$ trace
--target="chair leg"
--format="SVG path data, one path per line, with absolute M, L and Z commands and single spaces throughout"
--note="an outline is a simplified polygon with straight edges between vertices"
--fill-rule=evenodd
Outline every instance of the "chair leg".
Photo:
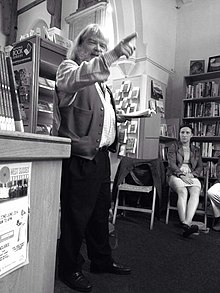
M 168 194 L 167 205 L 166 216 L 165 223 L 168 224 L 169 218 L 170 203 L 170 190 L 169 188 Z
M 115 204 L 113 218 L 113 223 L 112 221 L 113 225 L 114 225 L 116 221 L 117 211 L 119 199 L 119 191 L 118 189 L 117 194 Z
M 205 194 L 205 199 L 204 197 L 205 201 L 204 199 L 205 202 L 204 203 L 204 221 L 205 229 L 207 229 L 207 194 Z
M 152 208 L 151 217 L 150 226 L 150 230 L 154 229 L 153 228 L 154 219 L 155 209 L 156 195 L 156 187 L 153 188 L 153 193 Z

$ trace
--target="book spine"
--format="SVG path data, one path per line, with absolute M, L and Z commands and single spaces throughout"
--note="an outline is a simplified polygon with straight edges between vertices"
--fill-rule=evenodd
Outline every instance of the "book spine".
M 11 57 L 6 57 L 6 61 L 8 70 L 9 81 L 11 93 L 12 109 L 14 117 L 15 126 L 15 130 L 18 131 L 24 132 L 23 120 L 22 119 L 20 105 L 19 100 L 16 83 L 14 74 L 12 61 Z
M 0 51 L 1 68 L 1 72 L 3 87 L 3 102 L 5 111 L 6 123 L 6 130 L 10 130 L 8 131 L 14 130 L 13 127 L 13 120 L 12 113 L 10 107 L 10 100 L 9 102 L 10 97 L 9 93 L 10 89 L 7 82 L 7 75 L 5 57 L 4 52 Z
M 8 98 L 8 105 L 10 121 L 10 130 L 15 131 L 15 126 L 13 110 L 12 105 L 11 86 L 10 88 L 9 75 L 8 68 L 6 60 L 6 56 L 5 53 L 3 54 L 4 60 L 5 73 L 6 83 Z
M 1 50 L 0 52 L 0 105 L 1 110 L 0 125 L 0 129 L 2 130 L 6 130 L 7 120 L 6 115 L 7 117 L 5 102 L 5 86 L 3 76 L 3 67 L 1 57 Z

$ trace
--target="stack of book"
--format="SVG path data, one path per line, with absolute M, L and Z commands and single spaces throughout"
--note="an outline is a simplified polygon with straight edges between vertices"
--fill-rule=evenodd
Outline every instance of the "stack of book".
M 23 127 L 23 123 L 20 110 L 19 99 L 17 91 L 17 86 L 15 80 L 12 62 L 11 57 L 6 56 L 6 54 L 2 51 L 0 51 L 0 130 L 17 131 L 24 131 Z

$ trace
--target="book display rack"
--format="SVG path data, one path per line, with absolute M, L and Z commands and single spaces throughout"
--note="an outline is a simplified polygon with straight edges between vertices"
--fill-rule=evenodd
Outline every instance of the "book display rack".
M 66 48 L 38 36 L 33 36 L 15 44 L 14 45 L 11 54 L 18 93 L 21 113 L 23 123 L 25 132 L 50 135 L 51 133 L 53 117 L 53 95 L 55 84 L 56 71 L 60 63 L 65 59 L 67 50 Z

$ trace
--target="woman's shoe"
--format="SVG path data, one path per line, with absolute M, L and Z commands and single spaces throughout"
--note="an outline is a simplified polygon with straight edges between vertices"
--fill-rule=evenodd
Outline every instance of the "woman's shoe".
M 192 234 L 194 233 L 198 233 L 199 229 L 198 225 L 192 225 L 190 226 L 186 224 L 182 223 L 182 225 L 181 225 L 184 231 L 182 235 L 184 235 L 182 236 L 186 238 L 188 237 Z
M 215 222 L 212 228 L 214 231 L 219 232 L 220 232 L 220 217 L 216 217 L 218 218 L 215 218 Z

